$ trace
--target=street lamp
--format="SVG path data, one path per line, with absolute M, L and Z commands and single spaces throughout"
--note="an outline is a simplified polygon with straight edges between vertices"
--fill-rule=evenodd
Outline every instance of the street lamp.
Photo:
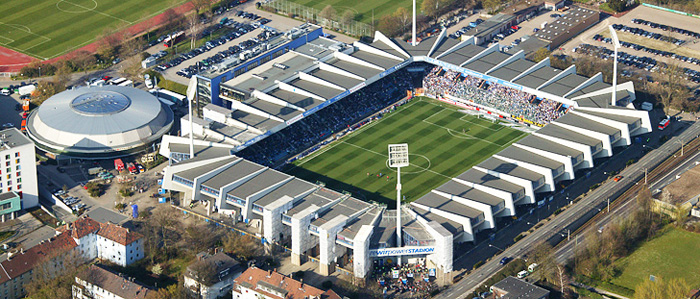
M 501 251 L 506 251 L 498 247 L 491 244 L 488 244 L 489 247 L 492 247 L 497 249 Z
M 610 31 L 614 49 L 613 73 L 612 84 L 612 92 L 611 105 L 616 107 L 617 78 L 617 68 L 618 50 L 620 47 L 620 43 L 615 30 L 612 25 L 609 25 L 609 29 Z
M 388 161 L 389 167 L 395 167 L 397 170 L 397 183 L 396 188 L 397 194 L 396 198 L 397 236 L 397 247 L 402 247 L 401 217 L 401 174 L 400 169 L 409 165 L 409 156 L 407 143 L 400 144 L 388 144 L 389 159 Z M 397 259 L 398 265 L 401 265 L 401 258 L 400 255 Z

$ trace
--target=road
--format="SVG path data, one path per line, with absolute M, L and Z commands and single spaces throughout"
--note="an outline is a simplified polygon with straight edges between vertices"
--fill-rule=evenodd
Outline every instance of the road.
M 552 239 L 556 242 L 569 230 L 574 231 L 585 223 L 596 214 L 605 208 L 609 199 L 614 199 L 644 177 L 644 169 L 652 169 L 681 148 L 681 144 L 678 140 L 690 141 L 700 135 L 700 123 L 695 123 L 678 136 L 672 138 L 657 149 L 650 152 L 641 158 L 638 162 L 631 165 L 621 172 L 623 179 L 618 182 L 609 180 L 583 198 L 577 203 L 572 205 L 544 225 L 500 253 L 440 294 L 435 298 L 463 298 L 468 297 L 472 294 L 473 290 L 498 271 L 502 266 L 498 263 L 502 257 L 521 257 L 529 251 L 535 244 Z M 630 154 L 641 150 L 641 145 L 633 144 L 624 151 L 632 149 L 631 153 L 617 153 L 616 156 L 630 157 Z M 591 171 L 591 178 L 601 175 L 600 168 L 605 168 L 604 164 Z M 491 247 L 483 242 L 476 249 L 488 252 L 485 247 Z M 561 200 L 563 193 L 558 193 L 555 197 L 555 201 Z M 531 219 L 534 214 L 520 218 Z M 576 181 L 571 187 L 579 185 Z M 494 250 L 500 251 L 500 248 L 490 248 Z M 686 153 L 690 157 L 692 153 Z M 471 255 L 471 251 L 466 254 Z
M 573 258 L 578 246 L 582 246 L 585 241 L 585 236 L 597 233 L 600 228 L 605 228 L 610 223 L 619 219 L 622 219 L 634 212 L 637 206 L 636 197 L 632 198 L 608 213 L 604 213 L 602 217 L 597 220 L 596 224 L 588 227 L 558 247 L 555 254 L 558 263 L 564 263 Z M 684 161 L 670 171 L 664 174 L 664 176 L 652 182 L 648 182 L 651 190 L 661 189 L 676 180 L 678 176 L 695 167 L 698 162 L 700 155 L 700 151 L 696 150 L 694 152 L 684 152 Z M 643 183 L 644 179 L 642 175 L 636 183 Z M 664 151 L 663 147 L 654 151 Z

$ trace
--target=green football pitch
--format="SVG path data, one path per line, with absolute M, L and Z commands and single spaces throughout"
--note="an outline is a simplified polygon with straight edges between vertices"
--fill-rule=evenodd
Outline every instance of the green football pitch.
M 56 57 L 95 41 L 98 36 L 108 30 L 112 32 L 132 25 L 156 15 L 170 8 L 183 3 L 187 0 L 125 0 L 116 1 L 106 0 L 0 0 L 0 46 L 8 48 L 41 59 L 48 59 Z
M 388 144 L 408 142 L 410 165 L 401 169 L 402 190 L 406 203 L 416 199 L 489 157 L 526 135 L 526 133 L 500 125 L 489 120 L 460 112 L 458 107 L 425 98 L 417 98 L 382 118 L 365 126 L 303 159 L 299 160 L 287 167 L 286 172 L 311 182 L 323 182 L 331 189 L 350 192 L 354 197 L 367 201 L 375 201 L 395 206 L 396 171 L 387 166 Z
M 407 9 L 409 13 L 412 11 L 412 1 L 408 0 L 386 0 L 372 1 L 364 0 L 360 1 L 346 0 L 290 0 L 290 1 L 309 7 L 321 10 L 330 4 L 337 12 L 340 16 L 347 10 L 353 11 L 356 15 L 355 21 L 356 20 L 364 23 L 371 24 L 374 13 L 374 19 L 378 22 L 382 16 L 394 13 L 399 7 L 403 7 Z M 417 10 L 420 10 L 422 0 L 416 0 Z

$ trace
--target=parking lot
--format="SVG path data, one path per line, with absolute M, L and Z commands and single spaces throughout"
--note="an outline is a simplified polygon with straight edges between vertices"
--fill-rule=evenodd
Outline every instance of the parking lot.
M 700 32 L 700 19 L 680 15 L 643 6 L 639 6 L 619 18 L 613 17 L 608 17 L 570 41 L 561 46 L 562 50 L 554 51 L 554 54 L 577 55 L 571 51 L 583 43 L 612 50 L 612 45 L 603 41 L 597 41 L 592 38 L 599 33 L 604 37 L 609 37 L 609 25 L 620 25 L 639 28 L 654 34 L 658 34 L 684 40 L 684 44 L 679 45 L 642 36 L 637 36 L 632 33 L 624 32 L 618 32 L 621 41 L 625 41 L 651 48 L 658 48 L 658 44 L 662 43 L 667 46 L 662 49 L 656 49 L 672 52 L 677 52 L 682 55 L 694 52 L 700 53 L 700 45 L 697 38 L 676 33 L 671 34 L 667 31 L 642 24 L 636 24 L 631 21 L 635 19 L 641 19 L 660 24 L 697 32 Z M 695 64 L 669 57 L 648 52 L 643 49 L 623 48 L 620 51 L 641 59 L 653 59 L 659 62 L 668 63 L 675 63 L 695 71 L 700 71 L 700 65 Z M 624 67 L 635 76 L 650 76 L 651 72 L 635 67 Z M 631 40 L 632 35 L 635 39 Z M 700 57 L 693 57 L 699 59 Z

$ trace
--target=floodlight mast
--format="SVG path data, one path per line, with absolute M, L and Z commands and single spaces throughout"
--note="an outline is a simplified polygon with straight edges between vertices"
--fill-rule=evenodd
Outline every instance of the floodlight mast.
M 412 40 L 411 44 L 412 46 L 416 46 L 417 45 L 416 38 L 416 0 L 413 0 L 412 5 L 413 5 L 412 20 Z
M 611 105 L 616 106 L 617 79 L 617 65 L 618 51 L 620 44 L 618 37 L 615 30 L 612 25 L 609 25 L 609 29 L 611 34 L 611 38 L 613 43 L 614 51 L 613 71 L 612 86 L 612 92 Z
M 397 235 L 397 247 L 402 247 L 401 210 L 401 191 L 402 187 L 401 182 L 401 173 L 400 171 L 401 167 L 409 166 L 408 151 L 408 145 L 405 143 L 401 144 L 388 144 L 389 154 L 389 167 L 397 167 L 397 183 L 396 187 L 397 193 L 396 211 L 397 223 L 396 231 Z M 401 256 L 397 256 L 397 264 L 401 266 Z

